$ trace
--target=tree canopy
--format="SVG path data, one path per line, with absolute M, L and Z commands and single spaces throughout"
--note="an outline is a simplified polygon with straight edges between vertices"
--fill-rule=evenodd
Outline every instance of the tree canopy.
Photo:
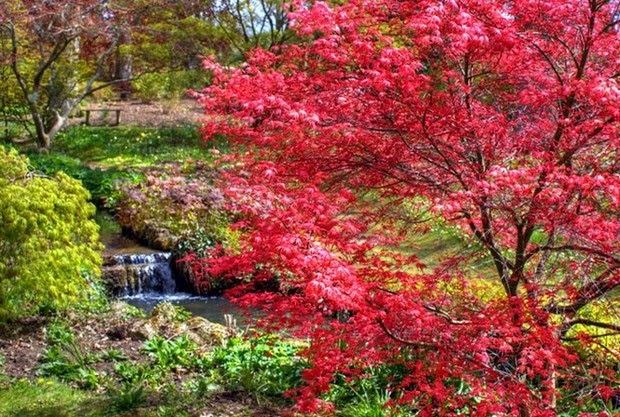
M 206 109 L 205 138 L 223 134 L 240 147 L 234 155 L 221 158 L 228 171 L 224 185 L 242 219 L 237 226 L 246 231 L 242 251 L 203 261 L 211 273 L 248 278 L 237 294 L 242 302 L 266 307 L 270 318 L 312 338 L 308 355 L 314 367 L 306 372 L 308 386 L 300 391 L 300 408 L 328 407 L 318 399 L 338 375 L 353 378 L 371 366 L 393 369 L 392 400 L 422 415 L 497 415 L 548 416 L 560 412 L 577 371 L 571 367 L 577 351 L 619 334 L 617 306 L 620 281 L 620 119 L 619 2 L 607 0 L 531 1 L 349 1 L 342 5 L 297 2 L 290 19 L 300 42 L 274 51 L 255 50 L 246 65 L 231 70 L 207 61 L 215 82 L 201 96 Z M 434 265 L 421 265 L 414 255 L 393 249 L 442 222 L 453 226 L 462 239 L 463 251 Z M 475 267 L 472 257 L 489 262 L 492 272 Z M 604 381 L 617 381 L 617 373 L 603 367 Z

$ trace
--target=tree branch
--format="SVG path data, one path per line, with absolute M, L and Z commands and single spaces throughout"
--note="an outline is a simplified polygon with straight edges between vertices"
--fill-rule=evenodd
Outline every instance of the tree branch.
M 574 251 L 596 256 L 602 259 L 610 261 L 614 264 L 620 266 L 620 259 L 608 253 L 598 249 L 592 248 L 586 246 L 576 245 L 561 245 L 559 246 L 542 246 L 534 249 L 527 254 L 527 260 L 531 259 L 535 254 L 542 252 L 569 252 Z
M 607 269 L 596 278 L 579 289 L 577 299 L 570 304 L 560 306 L 553 304 L 545 308 L 546 311 L 555 314 L 573 314 L 575 313 L 592 301 L 608 293 L 615 288 L 620 286 L 620 275 L 618 272 L 620 265 L 618 265 Z
M 580 325 L 596 327 L 614 331 L 616 332 L 620 332 L 620 325 L 611 323 L 599 322 L 594 320 L 584 319 L 574 319 L 567 323 L 570 328 L 576 325 Z
M 398 342 L 415 348 L 424 349 L 437 349 L 436 345 L 420 342 L 411 341 L 403 338 L 397 335 L 387 327 L 383 320 L 377 317 L 377 322 L 381 328 L 386 334 L 388 336 L 394 340 Z
M 435 314 L 440 317 L 444 318 L 447 322 L 454 325 L 458 325 L 471 324 L 471 320 L 458 320 L 453 318 L 446 312 L 442 310 L 437 307 L 427 303 L 422 303 L 423 307 L 427 310 Z

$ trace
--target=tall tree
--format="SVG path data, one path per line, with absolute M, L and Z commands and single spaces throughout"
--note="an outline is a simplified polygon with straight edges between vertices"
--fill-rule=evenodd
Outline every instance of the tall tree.
M 308 355 L 313 366 L 306 374 L 308 386 L 301 391 L 300 407 L 310 409 L 323 405 L 318 399 L 338 374 L 355 379 L 365 367 L 382 366 L 395 370 L 389 389 L 394 401 L 421 415 L 494 415 L 549 416 L 564 410 L 575 354 L 567 342 L 598 343 L 620 333 L 617 309 L 620 280 L 620 119 L 619 2 L 607 0 L 438 1 L 352 0 L 341 6 L 299 2 L 290 17 L 296 33 L 306 41 L 275 53 L 257 49 L 242 69 L 226 69 L 209 62 L 215 80 L 202 97 L 207 112 L 205 135 L 224 134 L 240 146 L 236 154 L 223 159 L 228 165 L 225 186 L 243 220 L 237 226 L 247 231 L 242 252 L 194 262 L 213 273 L 252 278 L 237 290 L 241 301 L 268 307 L 270 318 L 312 338 Z M 414 256 L 399 256 L 393 248 L 440 220 L 454 226 L 464 238 L 462 252 L 433 267 L 420 265 Z M 492 279 L 472 267 L 471 256 L 482 257 L 492 265 Z M 602 369 L 611 386 L 619 380 L 613 369 Z

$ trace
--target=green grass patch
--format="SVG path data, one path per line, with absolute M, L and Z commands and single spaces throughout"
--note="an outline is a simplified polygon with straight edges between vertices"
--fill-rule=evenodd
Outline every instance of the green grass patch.
M 48 175 L 52 175 L 61 171 L 74 178 L 81 181 L 83 186 L 90 192 L 91 199 L 94 203 L 101 206 L 105 200 L 113 200 L 110 203 L 117 197 L 116 190 L 118 183 L 128 181 L 138 181 L 142 179 L 143 175 L 137 172 L 130 170 L 122 170 L 114 168 L 104 169 L 97 167 L 92 167 L 84 163 L 79 159 L 56 152 L 51 152 L 46 154 L 36 153 L 29 154 L 29 158 L 31 163 L 35 169 Z
M 208 147 L 203 146 L 197 126 L 190 126 L 175 128 L 105 127 L 76 126 L 56 136 L 50 153 L 39 153 L 34 151 L 29 154 L 32 165 L 38 170 L 49 175 L 61 171 L 81 181 L 91 194 L 92 202 L 114 208 L 118 196 L 116 192 L 118 184 L 122 182 L 138 182 L 145 178 L 141 172 L 144 168 L 159 166 L 163 163 L 190 160 L 210 161 L 212 157 Z
M 125 126 L 119 127 L 95 127 L 79 126 L 64 132 L 57 137 L 53 146 L 53 150 L 88 163 L 91 167 L 124 169 L 148 167 L 162 162 L 177 161 L 185 159 L 211 159 L 209 149 L 202 144 L 202 140 L 196 126 L 189 126 L 177 128 L 146 128 Z
M 104 416 L 107 408 L 105 400 L 91 393 L 76 389 L 51 379 L 40 379 L 36 381 L 21 380 L 6 388 L 0 390 L 0 416 L 11 417 L 71 417 L 75 416 L 86 417 L 95 417 Z

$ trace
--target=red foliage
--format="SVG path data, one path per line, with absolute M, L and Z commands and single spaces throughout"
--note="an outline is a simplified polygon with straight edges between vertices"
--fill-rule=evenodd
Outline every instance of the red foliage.
M 299 408 L 307 410 L 318 405 L 316 398 L 328 389 L 335 373 L 353 377 L 369 366 L 401 363 L 408 371 L 397 383 L 395 399 L 424 415 L 452 415 L 467 406 L 471 415 L 555 415 L 556 381 L 571 378 L 566 367 L 574 358 L 562 343 L 574 324 L 620 330 L 617 324 L 586 320 L 580 314 L 585 306 L 607 295 L 620 284 L 620 162 L 620 115 L 618 2 L 601 0 L 535 1 L 350 1 L 336 8 L 317 1 L 308 9 L 301 2 L 290 18 L 303 42 L 273 51 L 255 50 L 240 69 L 224 69 L 207 60 L 215 81 L 201 96 L 206 109 L 205 137 L 223 133 L 240 146 L 237 154 L 222 160 L 230 165 L 224 184 L 243 220 L 236 225 L 246 231 L 242 252 L 208 260 L 211 271 L 252 279 L 234 291 L 241 303 L 264 306 L 271 320 L 312 338 L 308 354 L 313 365 L 306 375 L 308 385 L 300 394 Z M 484 302 L 476 289 L 477 278 L 460 257 L 415 274 L 416 258 L 398 257 L 389 250 L 419 226 L 413 212 L 443 217 L 472 238 L 493 264 L 503 295 Z M 469 389 L 460 392 L 454 380 L 463 381 Z

